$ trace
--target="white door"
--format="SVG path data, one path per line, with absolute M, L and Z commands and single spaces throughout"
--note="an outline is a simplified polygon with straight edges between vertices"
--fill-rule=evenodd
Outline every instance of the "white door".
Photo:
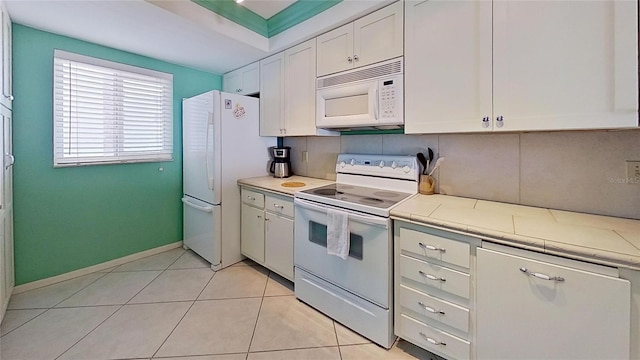
M 316 38 L 317 44 L 317 77 L 353 68 L 353 23 L 350 23 L 321 35 Z
M 285 67 L 284 52 L 282 52 L 260 61 L 260 136 L 282 136 L 284 127 L 285 99 L 285 89 L 284 81 Z
M 265 257 L 265 235 L 264 231 L 265 227 L 264 213 L 263 209 L 259 209 L 243 204 L 241 212 L 241 250 L 242 254 L 254 260 L 259 263 L 264 263 Z
M 3 208 L 12 208 L 13 188 L 13 169 L 14 159 L 12 145 L 12 112 L 2 108 L 3 128 L 3 151 L 4 155 L 3 168 L 3 178 L 2 182 L 3 196 L 1 203 Z
M 406 1 L 405 6 L 405 31 L 406 35 L 405 54 L 405 133 L 433 133 L 487 131 L 491 131 L 492 102 L 492 3 L 488 1 Z
M 212 267 L 220 264 L 220 254 L 221 205 L 212 205 L 191 197 L 186 196 L 182 198 L 184 218 L 183 230 L 184 244 L 212 264 Z
M 630 333 L 630 283 L 626 280 L 611 277 L 485 249 L 477 249 L 476 343 L 478 359 L 629 359 Z M 540 278 L 546 275 L 550 277 L 561 277 L 562 281 Z M 537 277 L 529 275 L 524 271 L 541 274 Z
M 294 221 L 290 219 L 266 212 L 265 215 L 265 263 L 269 266 L 288 279 L 293 280 L 294 276 L 294 265 L 293 254 L 294 242 L 293 238 L 294 228 Z
M 336 256 L 327 254 L 327 222 L 326 205 L 319 205 L 303 200 L 295 199 L 294 253 L 295 266 L 302 268 L 309 272 L 334 284 L 350 291 L 384 308 L 390 308 L 391 280 L 391 219 L 357 213 L 349 211 L 349 229 L 350 247 L 348 259 L 344 260 Z
M 316 80 L 315 74 L 316 58 L 316 43 L 313 39 L 293 47 L 285 51 L 285 89 L 286 93 L 285 102 L 285 135 L 289 136 L 298 135 L 316 135 L 316 88 L 315 84 Z
M 354 67 L 363 66 L 404 55 L 403 54 L 403 1 L 397 1 L 397 2 L 360 19 L 356 20 L 353 25 L 353 61 Z
M 213 94 L 209 92 L 187 99 L 183 100 L 183 192 L 187 195 L 214 205 L 214 195 L 213 191 L 214 181 L 214 165 L 218 162 L 212 157 L 216 154 L 213 152 L 216 131 L 213 100 Z
M 259 84 L 260 84 L 259 69 L 259 62 L 255 62 L 244 67 L 240 69 L 241 75 L 240 89 L 239 93 L 243 95 L 259 93 L 260 89 Z
M 494 1 L 494 41 L 493 45 L 494 81 L 494 120 L 503 119 L 495 124 L 495 130 L 514 131 L 529 130 L 633 127 L 638 126 L 638 1 Z

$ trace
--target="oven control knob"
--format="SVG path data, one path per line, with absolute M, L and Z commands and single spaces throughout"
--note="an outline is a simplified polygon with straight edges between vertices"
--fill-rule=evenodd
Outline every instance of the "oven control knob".
M 356 163 L 355 159 L 352 158 L 350 161 L 350 165 L 354 166 Z
M 384 161 L 380 161 L 379 166 L 381 168 L 383 168 L 385 166 L 385 162 Z
M 392 169 L 396 169 L 397 168 L 397 164 L 394 160 L 391 165 Z
M 408 165 L 406 165 L 403 167 L 403 171 L 406 173 L 409 173 L 411 169 Z
M 340 167 L 343 168 L 347 165 L 346 164 L 345 161 L 341 161 L 339 164 Z

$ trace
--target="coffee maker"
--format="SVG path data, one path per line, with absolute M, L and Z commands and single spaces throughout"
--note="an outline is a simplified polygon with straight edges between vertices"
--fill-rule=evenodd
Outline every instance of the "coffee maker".
M 272 147 L 273 160 L 270 166 L 270 173 L 276 178 L 286 178 L 292 176 L 290 157 L 290 147 Z

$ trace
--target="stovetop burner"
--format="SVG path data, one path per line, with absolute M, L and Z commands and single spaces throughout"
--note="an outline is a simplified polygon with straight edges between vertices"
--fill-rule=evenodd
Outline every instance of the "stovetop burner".
M 332 199 L 349 203 L 361 204 L 382 209 L 386 209 L 391 207 L 412 194 L 385 190 L 373 188 L 335 183 L 318 188 L 302 191 L 302 193 L 318 196 L 321 198 Z

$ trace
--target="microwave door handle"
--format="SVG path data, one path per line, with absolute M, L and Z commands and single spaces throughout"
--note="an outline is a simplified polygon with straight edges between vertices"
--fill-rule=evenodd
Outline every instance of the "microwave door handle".
M 374 114 L 375 120 L 378 120 L 378 116 L 379 100 L 379 90 L 380 89 L 376 88 L 376 93 L 374 105 Z
M 372 225 L 381 227 L 388 228 L 388 218 L 381 218 L 373 216 L 369 216 L 357 214 L 347 210 L 342 210 L 348 213 L 349 218 L 368 225 Z M 299 206 L 306 209 L 311 210 L 317 211 L 325 213 L 328 208 L 334 208 L 327 206 L 314 204 L 308 201 L 296 198 L 294 200 L 295 205 Z

